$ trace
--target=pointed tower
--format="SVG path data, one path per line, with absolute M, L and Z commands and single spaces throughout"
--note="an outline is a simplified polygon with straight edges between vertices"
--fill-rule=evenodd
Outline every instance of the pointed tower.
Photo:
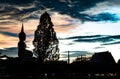
M 24 42 L 26 38 L 26 34 L 24 32 L 24 27 L 22 22 L 22 26 L 20 34 L 19 32 L 19 36 L 18 49 L 18 55 L 19 57 L 23 57 L 25 53 L 26 46 L 25 42 Z
M 25 41 L 26 39 L 26 34 L 24 32 L 24 27 L 22 22 L 22 26 L 21 31 L 19 34 L 19 40 L 21 41 Z
M 35 33 L 34 37 L 33 44 L 35 48 L 34 51 L 39 60 L 44 61 L 48 60 L 49 61 L 54 61 L 59 59 L 59 50 L 58 46 L 59 42 L 56 35 L 56 32 L 54 31 L 53 24 L 49 15 L 46 11 L 45 13 L 44 13 L 41 15 L 39 25 L 38 25 L 36 30 Z

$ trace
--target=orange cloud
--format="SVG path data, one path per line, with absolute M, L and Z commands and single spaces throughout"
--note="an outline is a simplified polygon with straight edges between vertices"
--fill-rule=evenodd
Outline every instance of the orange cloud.
M 18 38 L 13 37 L 0 34 L 0 47 L 2 48 L 15 47 L 17 46 Z
M 71 30 L 75 28 L 78 27 L 78 24 L 74 22 L 70 22 L 72 21 L 76 20 L 75 19 L 67 15 L 61 15 L 58 13 L 56 13 L 52 16 L 51 16 L 53 24 L 54 24 L 55 31 L 59 33 L 70 33 L 70 29 Z

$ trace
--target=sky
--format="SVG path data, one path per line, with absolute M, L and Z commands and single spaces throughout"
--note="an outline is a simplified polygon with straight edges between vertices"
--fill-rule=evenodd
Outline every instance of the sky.
M 120 1 L 118 0 L 18 0 L 0 0 L 0 53 L 2 53 L 2 55 L 7 55 L 12 57 L 16 57 L 17 55 L 17 44 L 19 40 L 18 38 L 18 34 L 21 30 L 22 22 L 23 20 L 24 26 L 24 30 L 27 36 L 26 41 L 25 41 L 27 45 L 27 49 L 32 51 L 34 48 L 32 44 L 32 42 L 34 38 L 34 32 L 36 29 L 39 23 L 39 19 L 42 13 L 46 11 L 49 13 L 51 18 L 54 25 L 54 28 L 57 34 L 59 41 L 60 55 L 60 59 L 66 59 L 67 57 L 67 51 L 70 51 L 71 60 L 73 57 L 73 59 L 81 55 L 90 55 L 94 53 L 105 51 L 110 51 L 116 61 L 118 61 L 119 58 L 120 60 L 120 7 Z

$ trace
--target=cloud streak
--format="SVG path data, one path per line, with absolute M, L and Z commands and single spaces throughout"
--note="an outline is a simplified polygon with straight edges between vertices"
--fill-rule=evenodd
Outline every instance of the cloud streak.
M 97 15 L 91 17 L 93 21 L 110 21 L 115 22 L 120 20 L 120 16 L 119 18 L 116 14 L 106 13 L 101 13 Z
M 92 36 L 76 36 L 67 38 L 65 39 L 70 39 L 74 41 L 75 42 L 87 42 L 91 43 L 89 42 L 93 43 L 98 42 L 103 43 L 100 45 L 106 45 L 119 44 L 120 42 L 117 42 L 115 41 L 120 39 L 120 35 L 112 35 L 114 36 L 106 35 L 94 35 Z
M 0 34 L 7 35 L 7 36 L 18 37 L 18 34 L 9 32 L 6 32 L 0 31 Z
M 2 55 L 6 55 L 10 57 L 18 57 L 18 49 L 15 47 L 10 47 L 12 48 L 0 49 L 1 56 Z

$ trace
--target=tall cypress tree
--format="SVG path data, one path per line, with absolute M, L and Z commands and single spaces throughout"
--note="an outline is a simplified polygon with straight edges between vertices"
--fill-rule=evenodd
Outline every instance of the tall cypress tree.
M 54 26 L 48 13 L 46 12 L 42 14 L 40 18 L 40 22 L 38 26 L 37 27 L 37 28 L 35 32 L 33 43 L 34 47 L 35 47 L 34 52 L 40 61 L 48 61 L 46 60 L 50 61 L 54 61 L 59 59 L 59 50 L 58 46 L 59 42 L 56 36 L 56 32 L 54 30 L 53 26 Z

